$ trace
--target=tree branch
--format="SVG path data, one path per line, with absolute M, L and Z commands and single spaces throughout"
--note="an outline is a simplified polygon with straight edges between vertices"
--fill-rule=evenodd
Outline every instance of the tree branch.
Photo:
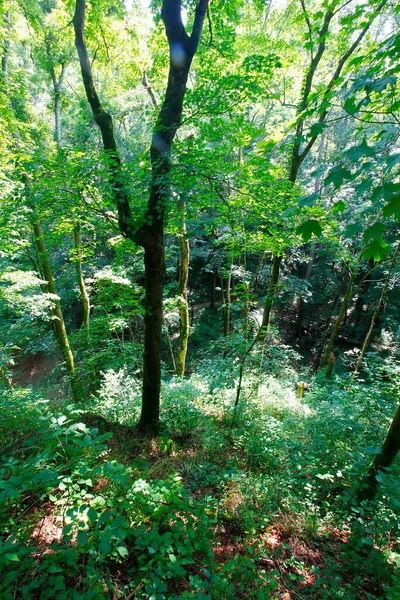
M 125 189 L 122 179 L 121 166 L 121 162 L 116 143 L 113 126 L 113 121 L 111 115 L 104 110 L 96 90 L 84 34 L 86 4 L 86 0 L 76 0 L 76 5 L 73 23 L 75 34 L 75 44 L 78 54 L 86 96 L 91 107 L 96 122 L 100 130 L 104 148 L 109 158 L 108 165 L 110 182 L 117 207 L 119 219 L 119 225 L 122 232 L 134 241 L 134 234 L 131 229 L 132 215 L 128 195 Z
M 357 48 L 370 28 L 375 18 L 386 4 L 389 0 L 383 0 L 376 9 L 371 18 L 361 31 L 351 46 L 340 58 L 334 73 L 331 78 L 325 90 L 321 104 L 323 107 L 329 95 L 340 76 L 346 62 Z M 312 136 L 305 148 L 299 155 L 299 167 L 310 151 L 319 135 L 317 134 Z M 324 124 L 328 111 L 328 107 L 325 107 L 323 110 L 317 123 Z
M 309 36 L 311 44 L 313 43 L 312 36 L 312 28 L 310 20 L 306 9 L 305 2 L 304 0 L 301 0 L 301 4 L 303 11 L 304 16 L 309 32 Z M 313 50 L 311 45 L 310 52 L 311 56 L 311 60 L 313 60 Z
M 171 44 L 178 42 L 186 45 L 189 39 L 182 21 L 182 13 L 181 0 L 164 0 L 162 7 L 161 14 L 165 27 L 167 38 L 171 46 Z
M 194 21 L 192 29 L 191 38 L 190 37 L 192 49 L 193 54 L 196 52 L 199 42 L 204 22 L 205 17 L 208 12 L 209 0 L 198 0 L 196 8 Z M 208 13 L 209 23 L 210 25 L 210 18 Z

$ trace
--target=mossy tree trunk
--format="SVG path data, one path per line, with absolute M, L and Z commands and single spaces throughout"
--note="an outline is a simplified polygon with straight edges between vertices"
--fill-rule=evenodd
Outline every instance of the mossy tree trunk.
M 78 221 L 74 229 L 74 248 L 75 252 L 74 256 L 74 260 L 77 277 L 83 309 L 83 326 L 85 330 L 87 339 L 89 338 L 90 316 L 90 299 L 87 290 L 83 274 L 82 265 L 82 250 L 81 227 L 80 221 Z
M 361 483 L 360 489 L 358 493 L 358 500 L 360 501 L 373 498 L 377 492 L 379 480 L 376 478 L 380 471 L 383 471 L 391 465 L 400 449 L 400 404 L 394 414 L 393 419 L 379 453 L 375 457 Z
M 46 282 L 46 291 L 52 296 L 51 300 L 53 304 L 52 313 L 52 323 L 57 341 L 59 347 L 64 361 L 67 373 L 71 386 L 74 399 L 78 403 L 82 398 L 81 388 L 78 377 L 76 372 L 74 358 L 65 325 L 60 299 L 58 295 L 48 253 L 46 248 L 42 226 L 39 217 L 35 215 L 32 222 L 34 241 L 41 272 Z

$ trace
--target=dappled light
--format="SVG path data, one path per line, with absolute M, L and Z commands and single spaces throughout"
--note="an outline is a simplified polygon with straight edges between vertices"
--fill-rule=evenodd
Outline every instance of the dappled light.
M 392 0 L 342 0 L 7 0 L 0 3 L 0 600 L 399 600 L 400 596 L 400 134 L 400 5 Z

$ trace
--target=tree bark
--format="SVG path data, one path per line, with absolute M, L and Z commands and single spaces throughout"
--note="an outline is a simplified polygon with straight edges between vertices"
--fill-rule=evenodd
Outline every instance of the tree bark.
M 400 247 L 399 245 L 396 250 L 390 265 L 389 270 L 382 289 L 378 302 L 372 315 L 370 325 L 361 350 L 360 355 L 356 363 L 352 379 L 354 381 L 361 367 L 364 357 L 369 345 L 372 335 L 376 321 L 380 311 L 380 309 L 387 293 L 393 269 L 396 263 L 397 257 Z
M 161 337 L 163 313 L 162 305 L 164 273 L 165 268 L 164 261 L 164 245 L 163 232 L 153 233 L 145 250 L 145 299 L 143 377 L 142 408 L 140 422 L 141 426 L 157 432 L 159 421 L 161 374 Z
M 272 267 L 269 285 L 265 302 L 264 306 L 262 322 L 260 329 L 257 336 L 258 341 L 264 341 L 269 328 L 271 313 L 277 290 L 279 278 L 280 271 L 280 267 L 283 257 L 275 255 L 272 261 Z
M 119 217 L 119 227 L 124 234 L 137 244 L 143 246 L 145 255 L 145 319 L 142 410 L 139 424 L 141 428 L 157 431 L 159 422 L 161 371 L 161 344 L 164 265 L 164 224 L 166 208 L 170 193 L 171 152 L 173 141 L 180 124 L 188 77 L 192 61 L 198 47 L 209 0 L 199 0 L 196 4 L 195 15 L 191 35 L 188 35 L 183 24 L 181 0 L 163 0 L 161 15 L 163 20 L 169 45 L 170 61 L 167 88 L 153 133 L 150 154 L 152 177 L 147 208 L 144 216 L 137 225 L 133 224 L 129 196 L 123 183 L 121 162 L 114 134 L 112 117 L 103 108 L 96 91 L 89 58 L 84 37 L 84 28 L 86 0 L 76 0 L 76 8 L 73 20 L 75 32 L 75 43 L 79 57 L 84 85 L 88 101 L 101 132 L 104 148 L 109 155 L 109 174 Z
M 183 234 L 179 236 L 180 240 L 181 254 L 181 263 L 180 265 L 178 291 L 179 297 L 180 332 L 179 344 L 176 363 L 176 373 L 178 377 L 183 377 L 185 372 L 187 350 L 190 331 L 189 320 L 188 289 L 189 263 L 190 254 L 189 241 L 186 236 L 186 228 L 184 224 L 183 229 Z
M 89 337 L 90 313 L 90 299 L 87 290 L 83 275 L 82 266 L 81 232 L 81 225 L 79 221 L 74 228 L 74 241 L 75 253 L 74 260 L 77 277 L 83 309 L 83 323 L 86 333 L 87 341 Z
M 382 472 L 391 465 L 400 449 L 400 404 L 394 414 L 393 419 L 379 453 L 375 457 L 372 462 L 367 473 L 363 479 L 358 494 L 358 500 L 360 501 L 373 498 L 377 492 L 378 484 L 377 476 L 381 470 Z
M 223 325 L 223 335 L 228 336 L 230 332 L 231 306 L 231 271 L 229 271 L 228 275 L 224 277 L 221 274 L 221 285 L 222 303 Z
M 78 403 L 82 398 L 81 387 L 76 372 L 74 359 L 65 325 L 63 314 L 59 297 L 57 292 L 49 258 L 45 243 L 42 226 L 39 217 L 35 214 L 32 224 L 34 236 L 34 240 L 41 270 L 46 282 L 46 291 L 53 296 L 52 300 L 53 306 L 52 312 L 53 318 L 52 323 L 56 337 L 66 368 L 67 373 L 71 386 L 74 399 Z
M 333 346 L 340 328 L 347 312 L 348 305 L 353 295 L 353 287 L 354 279 L 355 275 L 353 273 L 350 277 L 346 292 L 344 297 L 337 317 L 329 339 L 322 357 L 321 362 L 321 367 L 324 367 L 328 362 L 330 356 L 332 352 Z
M 211 296 L 210 305 L 210 309 L 214 309 L 215 307 L 216 296 L 217 276 L 218 271 L 216 266 L 215 264 L 213 268 L 212 281 Z

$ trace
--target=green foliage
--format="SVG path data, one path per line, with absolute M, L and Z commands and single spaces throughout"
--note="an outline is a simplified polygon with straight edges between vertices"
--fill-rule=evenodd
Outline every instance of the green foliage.
M 162 342 L 161 436 L 150 440 L 135 429 L 141 409 L 145 274 L 142 250 L 121 234 L 114 198 L 120 187 L 128 193 L 133 214 L 129 227 L 136 231 L 142 224 L 152 176 L 148 154 L 150 134 L 163 101 L 169 57 L 160 11 L 163 2 L 87 2 L 85 36 L 101 102 L 111 115 L 122 164 L 117 182 L 109 180 L 116 158 L 102 151 L 94 118 L 87 105 L 69 26 L 75 8 L 73 0 L 31 0 L 1 5 L 0 146 L 0 598 L 6 600 L 131 598 L 147 600 L 278 598 L 397 600 L 400 593 L 399 462 L 377 475 L 378 491 L 373 502 L 358 503 L 355 494 L 361 477 L 378 451 L 394 410 L 400 384 L 398 268 L 395 264 L 374 332 L 371 348 L 356 379 L 349 378 L 365 334 L 398 242 L 400 153 L 398 148 L 400 48 L 395 26 L 400 13 L 394 2 L 377 11 L 378 0 L 331 5 L 334 15 L 325 34 L 320 33 L 330 14 L 325 2 L 276 4 L 260 0 L 213 0 L 209 7 L 199 48 L 190 73 L 180 126 L 171 157 L 165 245 L 164 326 L 170 337 Z M 182 234 L 190 240 L 189 300 L 190 334 L 186 378 L 170 377 L 180 329 L 177 295 Z M 69 406 L 58 363 L 53 302 L 60 302 L 84 393 L 82 406 Z M 313 372 L 350 278 L 354 295 L 346 308 L 346 323 L 337 339 L 335 371 L 330 381 Z M 273 257 L 283 257 L 271 323 L 264 343 L 251 346 L 260 326 Z M 48 293 L 32 224 L 40 220 L 58 295 Z M 35 372 L 37 352 L 44 350 L 58 366 L 50 373 L 21 376 L 22 358 L 31 353 Z M 182 17 L 189 32 L 197 2 L 184 0 Z M 83 323 L 83 283 L 90 301 L 89 325 Z M 55 102 L 59 99 L 61 142 L 54 136 Z M 222 312 L 232 317 L 223 337 Z M 296 397 L 300 380 L 307 384 L 302 399 Z M 73 239 L 78 225 L 82 235 L 78 248 Z M 241 400 L 235 405 L 242 366 Z M 220 290 L 230 277 L 230 296 Z M 207 308 L 211 286 L 214 309 Z

